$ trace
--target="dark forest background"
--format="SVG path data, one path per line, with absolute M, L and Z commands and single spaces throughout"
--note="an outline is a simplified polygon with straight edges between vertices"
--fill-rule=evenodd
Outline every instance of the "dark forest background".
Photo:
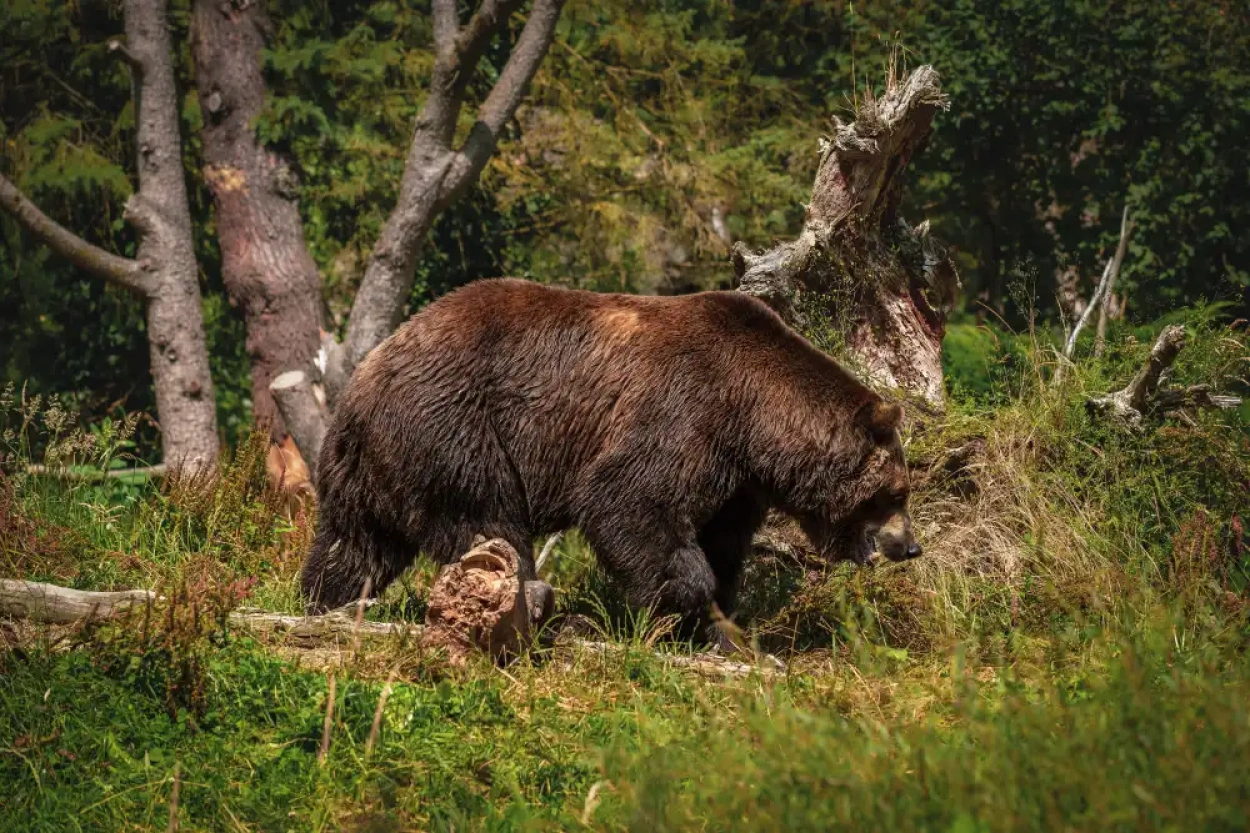
M 1136 226 L 1113 305 L 1129 323 L 1146 323 L 1182 306 L 1222 303 L 1225 317 L 1250 315 L 1250 171 L 1244 148 L 1250 132 L 1250 9 L 1231 2 L 959 0 L 892 2 L 694 2 L 574 0 L 522 108 L 475 190 L 441 216 L 421 262 L 411 308 L 472 279 L 503 274 L 605 291 L 672 293 L 730 285 L 732 242 L 763 246 L 798 233 L 818 158 L 816 137 L 884 77 L 887 62 L 934 64 L 953 105 L 937 118 L 931 144 L 911 165 L 904 213 L 931 219 L 938 236 L 954 245 L 964 289 L 945 347 L 951 381 L 974 390 L 1002 334 L 1036 319 L 1056 334 L 1093 287 L 1118 237 L 1121 210 L 1129 204 Z M 270 106 L 258 129 L 266 142 L 294 158 L 308 243 L 324 279 L 330 320 L 342 324 L 373 241 L 392 206 L 414 117 L 422 104 L 433 56 L 426 3 L 278 1 L 271 7 Z M 135 238 L 120 217 L 133 180 L 133 118 L 129 72 L 106 47 L 121 28 L 120 4 L 99 0 L 9 0 L 0 9 L 0 155 L 4 171 L 51 216 L 109 250 L 132 255 Z M 86 418 L 153 407 L 142 308 L 126 293 L 82 276 L 0 214 L 0 376 L 36 392 L 71 394 Z M 188 45 L 189 3 L 175 2 L 172 15 L 182 95 L 183 140 L 221 428 L 231 440 L 251 421 L 243 322 L 222 291 L 212 205 L 200 171 L 199 112 Z

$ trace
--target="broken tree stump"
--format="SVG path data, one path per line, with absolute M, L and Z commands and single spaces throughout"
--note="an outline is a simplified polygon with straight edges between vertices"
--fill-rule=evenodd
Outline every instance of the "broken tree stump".
M 520 653 L 554 610 L 549 585 L 544 593 L 540 582 L 522 582 L 520 575 L 519 557 L 514 548 L 503 540 L 495 539 L 480 544 L 455 562 L 444 567 L 431 589 L 423 641 L 427 646 L 443 648 L 452 664 L 462 664 L 474 650 L 482 650 L 497 661 Z M 531 612 L 532 603 L 538 608 Z
M 960 283 L 950 252 L 930 233 L 928 221 L 912 225 L 902 217 L 901 204 L 907 165 L 927 144 L 935 115 L 949 106 L 937 72 L 927 64 L 904 76 L 890 70 L 881 97 L 865 92 L 851 124 L 834 117 L 831 137 L 820 139 L 820 160 L 801 234 L 766 251 L 754 252 L 740 242 L 731 257 L 740 290 L 763 300 L 808 337 L 827 340 L 833 331 L 845 342 L 846 358 L 872 386 L 904 391 L 929 410 L 943 411 L 946 403 L 940 352 L 947 317 Z

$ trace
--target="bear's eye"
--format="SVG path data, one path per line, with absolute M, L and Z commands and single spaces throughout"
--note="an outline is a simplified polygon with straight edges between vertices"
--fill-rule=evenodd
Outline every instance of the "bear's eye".
M 908 494 L 906 490 L 893 488 L 888 488 L 879 492 L 876 501 L 878 505 L 884 509 L 895 509 L 904 505 L 908 498 Z

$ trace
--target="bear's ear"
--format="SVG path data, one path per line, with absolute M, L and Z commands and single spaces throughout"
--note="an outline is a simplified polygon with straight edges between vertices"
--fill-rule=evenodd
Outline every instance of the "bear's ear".
M 886 443 L 891 439 L 901 420 L 903 412 L 901 406 L 896 403 L 889 403 L 879 400 L 872 400 L 861 406 L 856 417 L 857 423 L 862 426 L 877 443 Z

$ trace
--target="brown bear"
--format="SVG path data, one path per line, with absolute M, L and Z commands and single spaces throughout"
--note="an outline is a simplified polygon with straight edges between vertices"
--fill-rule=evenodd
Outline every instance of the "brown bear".
M 796 517 L 816 548 L 828 556 L 866 562 L 876 546 L 892 560 L 919 556 L 907 509 L 909 480 L 896 427 L 902 414 L 789 327 L 765 304 L 740 292 L 710 292 L 674 297 L 647 297 L 558 289 L 512 278 L 472 282 L 425 307 L 364 360 L 340 398 L 321 453 L 318 478 L 319 524 L 301 579 L 310 610 L 319 611 L 353 602 L 370 582 L 379 593 L 422 552 L 447 564 L 469 549 L 475 536 L 500 537 L 514 545 L 531 577 L 534 537 L 578 526 L 604 568 L 621 583 L 631 604 L 682 617 L 684 635 L 714 635 L 706 618 L 713 602 L 728 616 L 753 536 L 772 506 Z

